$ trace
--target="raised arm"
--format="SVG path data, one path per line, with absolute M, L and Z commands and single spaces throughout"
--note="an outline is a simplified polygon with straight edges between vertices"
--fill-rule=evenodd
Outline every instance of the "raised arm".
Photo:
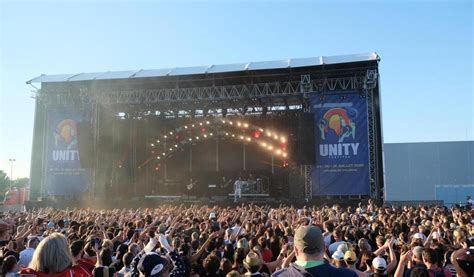
M 392 238 L 388 240 L 388 245 L 390 257 L 390 262 L 387 266 L 387 273 L 391 273 L 396 269 L 397 265 L 397 258 L 395 252 L 393 248 L 394 239 Z

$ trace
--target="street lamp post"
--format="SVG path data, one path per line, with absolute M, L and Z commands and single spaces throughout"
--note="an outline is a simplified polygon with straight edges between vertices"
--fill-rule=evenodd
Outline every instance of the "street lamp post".
M 11 189 L 13 182 L 13 165 L 16 160 L 13 158 L 11 159 L 9 159 L 9 161 L 11 164 L 10 179 L 10 189 Z

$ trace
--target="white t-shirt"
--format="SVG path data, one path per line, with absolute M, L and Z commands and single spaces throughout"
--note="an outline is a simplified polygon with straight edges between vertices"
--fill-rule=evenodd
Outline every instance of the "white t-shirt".
M 242 184 L 243 186 L 243 181 L 239 180 L 237 180 L 234 184 L 235 190 L 238 191 L 236 190 L 241 190 Z

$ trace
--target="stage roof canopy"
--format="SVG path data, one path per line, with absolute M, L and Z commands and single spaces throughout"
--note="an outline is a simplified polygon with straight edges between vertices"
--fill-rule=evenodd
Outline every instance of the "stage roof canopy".
M 370 53 L 334 56 L 322 56 L 310 58 L 299 58 L 283 60 L 256 62 L 216 65 L 200 66 L 159 69 L 120 71 L 97 72 L 91 73 L 63 74 L 49 75 L 43 74 L 28 81 L 26 84 L 37 83 L 68 82 L 98 80 L 125 79 L 136 78 L 176 76 L 203 74 L 213 74 L 233 72 L 238 72 L 264 70 L 292 68 L 329 65 L 333 64 L 337 64 L 372 61 L 378 61 L 380 56 L 375 52 Z

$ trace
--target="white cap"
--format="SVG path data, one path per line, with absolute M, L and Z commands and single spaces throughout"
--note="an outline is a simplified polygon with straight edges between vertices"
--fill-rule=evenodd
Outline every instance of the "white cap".
M 440 238 L 440 234 L 439 233 L 435 231 L 435 232 L 432 233 L 432 238 L 435 239 L 439 239 Z
M 387 265 L 386 260 L 380 257 L 377 257 L 373 259 L 372 264 L 374 268 L 378 270 L 382 270 L 386 269 Z
M 211 212 L 209 216 L 209 220 L 210 219 L 216 218 L 216 213 L 215 212 Z
M 452 229 L 454 229 L 458 226 L 454 223 L 450 223 L 450 228 Z
M 344 260 L 344 253 L 338 250 L 334 252 L 332 256 L 333 259 L 340 261 Z
M 420 233 L 416 233 L 412 236 L 416 239 L 423 239 L 423 234 Z

